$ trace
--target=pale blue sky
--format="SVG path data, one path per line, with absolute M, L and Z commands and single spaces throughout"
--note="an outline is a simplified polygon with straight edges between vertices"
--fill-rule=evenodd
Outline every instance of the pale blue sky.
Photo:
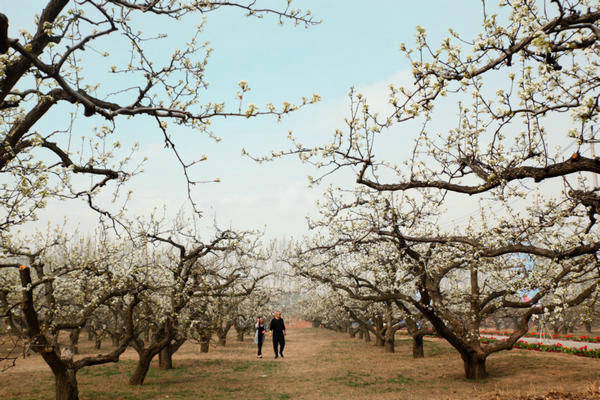
M 190 157 L 207 154 L 209 159 L 193 172 L 198 180 L 211 180 L 219 176 L 221 183 L 203 185 L 195 191 L 195 197 L 210 218 L 206 221 L 209 226 L 214 215 L 221 224 L 241 228 L 267 228 L 267 236 L 300 235 L 306 231 L 305 215 L 315 215 L 314 201 L 324 188 L 308 189 L 306 175 L 319 175 L 294 157 L 259 166 L 240 154 L 242 147 L 259 154 L 287 147 L 286 134 L 289 129 L 308 143 L 323 143 L 329 140 L 334 129 L 343 127 L 348 88 L 353 85 L 371 96 L 385 98 L 387 84 L 407 78 L 409 66 L 399 50 L 400 43 L 413 44 L 416 24 L 425 27 L 434 44 L 446 35 L 450 27 L 469 36 L 478 31 L 481 19 L 481 2 L 472 0 L 443 0 L 421 1 L 382 0 L 370 2 L 354 0 L 294 0 L 293 7 L 311 10 L 322 23 L 307 29 L 287 23 L 281 28 L 274 17 L 267 15 L 264 19 L 246 18 L 238 9 L 222 9 L 207 15 L 207 25 L 201 40 L 210 41 L 214 50 L 205 73 L 210 85 L 206 93 L 206 101 L 224 101 L 233 105 L 238 81 L 247 81 L 252 89 L 246 101 L 260 106 L 269 102 L 280 105 L 282 101 L 298 102 L 301 96 L 321 95 L 323 101 L 287 117 L 279 124 L 271 118 L 219 120 L 214 122 L 213 132 L 224 140 L 217 144 L 203 136 L 175 127 L 183 153 Z M 130 207 L 131 213 L 142 214 L 165 203 L 173 213 L 185 203 L 185 184 L 172 156 L 164 150 L 160 134 L 147 119 L 120 122 L 121 142 L 141 141 L 141 153 L 150 157 L 144 174 L 130 183 L 135 195 Z M 169 52 L 191 36 L 191 27 L 200 21 L 198 15 L 172 24 L 157 23 L 155 17 L 141 22 L 138 28 L 146 32 L 167 32 L 170 38 L 155 48 L 156 55 Z M 3 12 L 10 18 L 10 35 L 14 37 L 19 27 L 30 28 L 34 13 L 40 11 L 43 0 L 24 0 L 26 7 L 20 2 L 1 0 Z M 90 67 L 91 76 L 100 82 L 102 75 L 116 59 L 128 57 L 114 47 L 109 58 Z M 86 207 L 69 206 L 67 215 L 74 223 L 90 221 Z M 65 206 L 53 204 L 42 214 L 42 220 L 63 218 Z M 53 113 L 35 128 L 46 129 L 58 123 L 65 123 L 64 114 Z M 80 118 L 78 128 L 84 131 L 93 123 L 102 124 L 101 120 Z M 339 175 L 335 183 L 351 185 L 354 179 L 348 173 Z M 286 0 L 264 0 L 262 4 L 280 8 Z M 128 83 L 111 77 L 110 87 L 118 87 Z M 399 140 L 398 147 L 409 148 Z

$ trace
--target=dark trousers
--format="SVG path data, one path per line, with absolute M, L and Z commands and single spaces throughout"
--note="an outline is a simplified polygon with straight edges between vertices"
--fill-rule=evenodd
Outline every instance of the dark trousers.
M 273 335 L 272 340 L 273 338 L 273 347 L 275 355 L 276 356 L 283 353 L 283 352 L 285 345 L 285 339 L 284 335 Z M 278 352 L 278 348 L 279 346 L 279 350 Z
M 262 355 L 262 348 L 264 340 L 259 339 L 257 346 L 258 346 L 258 351 L 257 355 L 259 356 Z

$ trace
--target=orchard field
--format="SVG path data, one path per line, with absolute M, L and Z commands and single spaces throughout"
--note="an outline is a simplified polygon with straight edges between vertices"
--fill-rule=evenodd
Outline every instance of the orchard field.
M 275 0 L 3 0 L 0 15 L 0 399 L 92 399 L 600 399 L 600 269 L 600 161 L 595 148 L 600 142 L 600 0 L 491 0 L 454 2 Z M 253 340 L 269 333 L 282 342 L 286 333 L 284 319 L 310 322 L 288 325 L 286 359 L 270 359 L 268 336 L 263 360 L 255 358 Z M 564 344 L 536 343 L 534 329 L 565 339 Z
M 600 360 L 561 354 L 516 350 L 495 355 L 488 360 L 489 377 L 478 384 L 465 379 L 459 354 L 441 339 L 425 339 L 425 359 L 412 359 L 409 338 L 398 337 L 394 354 L 384 353 L 382 349 L 344 334 L 324 329 L 298 327 L 289 329 L 284 359 L 274 360 L 267 341 L 263 359 L 256 359 L 254 343 L 250 340 L 239 341 L 231 334 L 226 345 L 214 347 L 209 353 L 200 353 L 198 344 L 186 343 L 174 356 L 174 370 L 159 370 L 157 362 L 153 363 L 144 386 L 134 387 L 127 385 L 128 378 L 135 366 L 135 355 L 130 351 L 124 353 L 119 362 L 86 369 L 79 376 L 80 399 L 114 400 L 171 399 L 254 399 L 258 400 L 303 399 L 518 399 L 597 399 L 600 394 Z M 52 398 L 54 391 L 54 378 L 40 358 L 35 356 L 18 360 L 17 367 L 4 373 L 0 393 L 2 399 L 27 400 Z M 92 351 L 91 343 L 83 341 L 81 348 L 83 352 Z M 541 397 L 551 393 L 554 397 Z

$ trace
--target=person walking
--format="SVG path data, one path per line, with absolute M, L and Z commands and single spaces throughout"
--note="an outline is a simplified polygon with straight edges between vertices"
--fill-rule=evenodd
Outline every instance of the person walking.
M 255 331 L 254 340 L 258 347 L 257 358 L 262 358 L 262 344 L 263 346 L 266 331 L 266 327 L 264 323 L 264 319 L 262 317 L 258 317 L 255 326 Z
M 277 311 L 274 318 L 271 321 L 269 327 L 270 333 L 268 334 L 272 337 L 273 343 L 273 347 L 275 355 L 276 360 L 279 356 L 284 357 L 283 352 L 285 345 L 285 341 L 286 329 L 284 321 L 281 317 L 281 312 Z

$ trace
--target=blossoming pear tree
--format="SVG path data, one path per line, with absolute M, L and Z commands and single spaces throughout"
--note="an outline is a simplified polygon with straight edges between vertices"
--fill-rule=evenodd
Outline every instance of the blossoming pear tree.
M 300 319 L 312 322 L 314 328 L 324 328 L 334 330 L 340 332 L 346 332 L 351 325 L 352 321 L 348 313 L 344 307 L 349 300 L 347 296 L 342 295 L 326 285 L 311 285 L 309 284 L 304 286 L 310 287 L 310 290 L 305 290 L 305 295 L 294 304 L 293 312 Z
M 144 316 L 138 321 L 144 329 L 136 329 L 137 336 L 132 340 L 131 344 L 138 354 L 139 358 L 136 368 L 129 381 L 131 385 L 142 385 L 153 358 L 163 349 L 178 337 L 179 315 L 185 308 L 194 294 L 192 289 L 194 284 L 195 271 L 201 270 L 200 277 L 205 271 L 201 260 L 211 254 L 233 250 L 237 241 L 241 239 L 240 235 L 231 231 L 217 231 L 214 238 L 205 243 L 191 230 L 177 222 L 170 228 L 164 228 L 160 223 L 151 218 L 149 222 L 141 222 L 139 231 L 147 233 L 146 245 L 154 244 L 166 249 L 150 278 L 152 282 L 151 286 L 155 288 L 140 304 L 140 315 Z M 142 333 L 149 328 L 149 323 L 152 329 L 147 342 L 142 339 Z
M 101 235 L 90 240 L 77 240 L 57 230 L 29 238 L 14 239 L 11 243 L 3 242 L 0 254 L 0 278 L 3 290 L 0 318 L 8 329 L 2 331 L 3 337 L 13 337 L 23 350 L 21 354 L 26 355 L 31 351 L 40 355 L 54 373 L 56 399 L 78 399 L 77 372 L 83 368 L 95 365 L 118 361 L 119 357 L 127 348 L 130 340 L 134 335 L 133 327 L 134 309 L 139 300 L 138 296 L 146 290 L 144 283 L 139 281 L 145 260 L 142 255 L 118 244 L 104 239 Z M 78 333 L 92 319 L 106 313 L 106 308 L 116 302 L 122 303 L 124 311 L 118 322 L 123 332 L 122 341 L 107 353 L 76 357 L 73 350 L 74 332 Z M 60 343 L 59 334 L 64 331 L 71 331 L 71 343 Z M 15 357 L 9 353 L 0 355 L 5 361 Z
M 231 308 L 254 290 L 264 275 L 257 270 L 257 264 L 263 259 L 259 247 L 259 237 L 254 233 L 215 229 L 214 237 L 205 242 L 199 231 L 200 216 L 196 215 L 190 219 L 180 215 L 172 224 L 154 214 L 148 220 L 140 219 L 137 230 L 143 234 L 141 247 L 154 246 L 161 255 L 153 267 L 153 272 L 146 276 L 146 284 L 150 289 L 136 307 L 139 318 L 134 321 L 136 329 L 131 345 L 139 355 L 137 366 L 129 381 L 130 385 L 142 385 L 153 358 L 160 353 L 163 369 L 172 364 L 171 356 L 189 336 L 190 327 L 199 316 L 205 314 L 208 309 L 197 309 L 198 302 L 210 307 L 214 314 L 210 322 L 221 323 L 226 315 L 222 307 Z M 213 329 L 205 332 L 212 334 L 217 330 L 215 325 Z
M 312 244 L 307 251 L 303 251 L 296 257 L 290 259 L 296 269 L 298 275 L 330 286 L 333 290 L 340 291 L 339 295 L 349 297 L 339 304 L 350 317 L 350 321 L 358 323 L 362 329 L 368 331 L 376 337 L 376 345 L 383 346 L 386 352 L 395 352 L 395 333 L 402 328 L 406 328 L 413 340 L 413 358 L 424 358 L 423 336 L 431 331 L 421 314 L 414 306 L 403 301 L 397 293 L 402 290 L 407 291 L 414 287 L 412 275 L 400 272 L 397 267 L 400 262 L 395 255 L 395 248 L 371 241 L 364 245 L 357 241 L 349 242 L 345 245 L 339 242 L 332 246 L 319 239 L 319 245 Z
M 527 212 L 536 216 L 543 211 L 550 224 L 534 224 L 528 219 L 501 209 L 499 202 L 496 212 L 484 213 L 470 224 L 465 235 L 458 226 L 455 232 L 442 232 L 437 222 L 442 212 L 439 208 L 439 197 L 413 199 L 406 195 L 374 193 L 364 188 L 348 193 L 332 190 L 322 208 L 322 218 L 313 224 L 318 233 L 313 240 L 299 249 L 291 261 L 302 275 L 329 285 L 357 300 L 387 302 L 394 301 L 399 308 L 417 311 L 428 320 L 432 327 L 458 351 L 463 359 L 467 378 L 480 379 L 487 375 L 485 361 L 490 354 L 509 349 L 527 332 L 532 316 L 551 312 L 558 313 L 567 308 L 578 305 L 593 294 L 600 282 L 595 255 L 577 242 L 586 235 L 588 214 L 583 210 L 574 211 L 571 203 L 554 204 L 550 213 L 547 202 L 531 205 Z M 482 322 L 493 314 L 510 309 L 518 315 L 519 325 L 506 341 L 484 345 L 479 342 Z M 573 237 L 565 238 L 567 230 Z

